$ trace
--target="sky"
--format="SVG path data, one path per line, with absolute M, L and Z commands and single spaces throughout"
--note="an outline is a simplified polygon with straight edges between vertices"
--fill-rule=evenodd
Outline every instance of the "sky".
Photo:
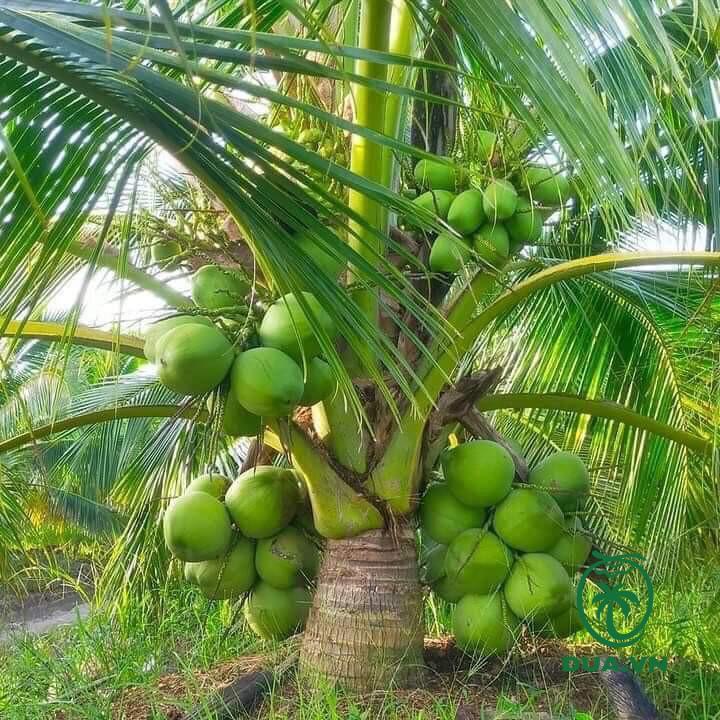
M 86 293 L 79 323 L 87 326 L 106 330 L 120 322 L 124 332 L 137 333 L 141 331 L 154 321 L 169 313 L 165 302 L 153 294 L 143 290 L 125 294 L 124 298 L 120 299 L 121 285 L 112 272 L 103 270 L 95 274 Z M 75 305 L 82 289 L 84 275 L 83 271 L 75 274 L 65 285 L 49 305 L 49 312 L 54 313 L 69 312 Z M 189 295 L 190 284 L 187 278 L 175 278 L 162 272 L 158 277 L 162 279 L 170 279 L 170 284 L 178 290 Z

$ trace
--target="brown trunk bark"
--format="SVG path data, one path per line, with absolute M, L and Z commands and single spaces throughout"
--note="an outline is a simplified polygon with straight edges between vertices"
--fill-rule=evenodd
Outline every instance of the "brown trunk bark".
M 354 538 L 328 542 L 318 579 L 317 588 L 304 635 L 300 657 L 300 670 L 306 676 L 323 678 L 357 691 L 418 686 L 423 674 L 423 643 L 424 635 L 422 594 L 418 579 L 416 548 L 414 534 L 410 528 L 400 528 L 394 535 L 386 531 L 372 531 Z

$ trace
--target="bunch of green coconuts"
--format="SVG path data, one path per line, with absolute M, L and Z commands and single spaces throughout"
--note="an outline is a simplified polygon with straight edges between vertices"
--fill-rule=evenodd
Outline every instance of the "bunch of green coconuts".
M 171 316 L 153 324 L 146 332 L 144 350 L 146 358 L 157 365 L 159 382 L 178 394 L 194 397 L 205 396 L 222 384 L 222 428 L 232 437 L 255 436 L 261 431 L 262 420 L 288 416 L 299 406 L 311 406 L 329 397 L 337 387 L 330 366 L 320 357 L 321 347 L 308 319 L 308 311 L 321 325 L 331 342 L 336 336 L 335 324 L 312 293 L 288 294 L 277 299 L 264 310 L 262 318 L 250 328 L 246 338 L 238 345 L 233 343 L 215 318 L 225 309 L 234 311 L 248 302 L 250 284 L 240 272 L 215 265 L 205 265 L 192 276 L 192 296 L 198 311 Z
M 408 230 L 425 232 L 433 240 L 428 265 L 434 273 L 459 273 L 466 267 L 483 263 L 492 267 L 500 267 L 524 246 L 535 243 L 541 238 L 547 218 L 572 197 L 571 183 L 562 168 L 539 162 L 525 165 L 505 178 L 492 172 L 473 183 L 469 172 L 448 158 L 421 159 L 414 168 L 414 187 L 405 188 L 404 193 L 418 206 L 434 215 L 434 221 L 447 228 L 437 233 L 431 223 L 418 225 L 416 221 L 400 218 L 400 224 Z M 497 151 L 497 135 L 489 131 L 479 131 L 486 167 L 491 168 L 491 160 Z
M 588 471 L 579 456 L 557 451 L 531 469 L 527 484 L 515 484 L 515 465 L 509 452 L 497 442 L 476 439 L 445 450 L 441 458 L 442 481 L 429 484 L 420 503 L 420 558 L 422 579 L 438 597 L 454 604 L 453 629 L 458 646 L 472 653 L 503 654 L 513 647 L 523 625 L 543 636 L 566 637 L 581 629 L 572 579 L 586 561 L 593 546 L 580 518 L 590 487 Z
M 208 474 L 195 478 L 180 496 L 171 501 L 163 517 L 163 528 L 166 547 L 175 558 L 183 562 L 185 579 L 198 587 L 207 598 L 215 600 L 234 599 L 245 595 L 244 610 L 249 626 L 264 639 L 283 639 L 303 628 L 312 600 L 312 584 L 318 569 L 320 540 L 315 532 L 303 484 L 292 470 L 270 466 L 258 466 L 241 474 L 232 482 L 221 474 Z

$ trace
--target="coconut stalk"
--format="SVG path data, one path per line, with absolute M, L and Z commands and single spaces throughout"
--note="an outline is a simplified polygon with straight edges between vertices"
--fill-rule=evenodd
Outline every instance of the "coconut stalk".
M 389 47 L 391 53 L 410 56 L 414 54 L 417 44 L 417 33 L 415 19 L 410 4 L 404 0 L 398 0 L 393 6 Z M 399 138 L 402 130 L 402 121 L 408 101 L 397 93 L 388 97 L 386 104 L 384 130 L 385 134 L 394 138 Z M 383 148 L 383 183 L 392 188 L 396 181 L 396 172 L 398 165 L 393 151 L 389 148 Z M 398 66 L 391 68 L 388 79 L 390 83 L 407 86 L 412 83 L 416 73 L 409 68 Z
M 366 473 L 369 439 L 361 419 L 342 395 L 338 394 L 312 410 L 315 429 L 342 465 L 356 473 Z M 409 4 L 403 0 L 395 2 L 373 0 L 361 4 L 359 46 L 368 49 L 386 50 L 398 54 L 411 55 L 416 43 L 415 23 Z M 403 109 L 406 101 L 399 95 L 386 95 L 354 84 L 351 89 L 355 110 L 355 122 L 395 138 L 399 136 Z M 397 162 L 392 150 L 353 135 L 351 147 L 351 170 L 390 187 L 394 184 Z M 389 215 L 387 209 L 352 189 L 349 194 L 349 205 L 384 236 L 389 232 Z M 351 222 L 350 246 L 371 262 L 376 262 L 376 254 L 384 254 L 385 247 L 372 232 Z M 390 71 L 384 66 L 358 61 L 354 69 L 357 74 L 406 85 L 412 71 L 403 67 L 391 67 Z M 354 298 L 368 318 L 375 323 L 380 322 L 377 298 L 370 290 L 355 293 Z M 343 29 L 346 41 L 353 41 L 358 20 L 357 0 L 352 0 Z M 352 69 L 346 58 L 345 69 Z
M 380 203 L 355 190 L 349 190 L 349 207 L 366 221 L 372 230 L 354 221 L 350 223 L 349 243 L 354 250 L 372 263 L 377 263 L 377 256 L 384 254 L 384 244 L 376 232 L 381 236 L 387 233 L 388 215 Z M 388 51 L 392 4 L 386 0 L 364 0 L 360 5 L 360 16 L 358 46 L 363 49 L 382 51 Z M 356 124 L 382 133 L 385 129 L 386 105 L 386 94 L 354 83 L 351 88 L 354 104 L 354 116 Z M 377 182 L 383 182 L 383 146 L 358 135 L 352 135 L 350 171 Z M 365 317 L 375 324 L 379 322 L 378 311 L 378 300 L 373 290 L 365 289 L 355 294 L 354 298 Z M 364 77 L 379 80 L 387 80 L 387 66 L 358 59 L 354 72 Z M 349 281 L 363 281 L 350 268 Z

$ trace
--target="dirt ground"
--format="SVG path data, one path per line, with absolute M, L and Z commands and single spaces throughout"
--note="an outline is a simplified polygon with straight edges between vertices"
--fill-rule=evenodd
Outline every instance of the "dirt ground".
M 585 712 L 595 720 L 611 716 L 600 680 L 593 673 L 574 673 L 571 681 L 561 667 L 561 657 L 569 653 L 563 642 L 547 641 L 525 645 L 508 661 L 489 659 L 480 665 L 472 663 L 456 649 L 450 639 L 427 639 L 425 650 L 428 673 L 425 685 L 419 689 L 361 696 L 333 695 L 325 717 L 342 718 L 366 717 L 396 719 L 446 717 L 450 708 L 456 720 L 479 720 L 483 718 L 559 718 L 578 717 L 577 713 Z M 240 657 L 193 676 L 189 685 L 187 676 L 175 673 L 163 676 L 153 688 L 128 688 L 115 705 L 113 720 L 147 720 L 164 717 L 168 720 L 184 720 L 189 705 L 224 687 L 241 675 L 270 667 L 266 656 Z M 277 718 L 324 717 L 308 710 L 308 703 L 314 708 L 322 707 L 323 699 L 313 701 L 290 672 L 270 696 L 262 699 L 250 716 L 269 720 Z M 358 716 L 358 708 L 369 714 Z M 584 651 L 592 655 L 591 647 Z

